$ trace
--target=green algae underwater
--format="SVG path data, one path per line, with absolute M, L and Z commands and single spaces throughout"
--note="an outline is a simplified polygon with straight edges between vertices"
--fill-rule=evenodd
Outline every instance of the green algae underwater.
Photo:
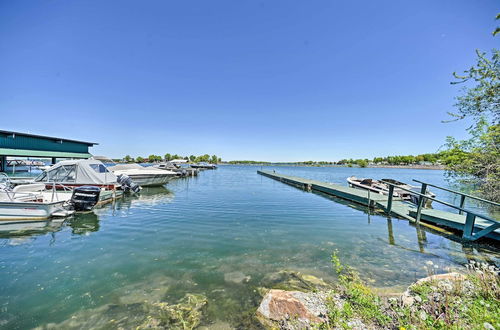
M 356 269 L 369 285 L 392 292 L 399 292 L 414 281 L 427 275 L 426 262 L 432 261 L 437 274 L 466 264 L 471 259 L 499 265 L 499 250 L 486 244 L 465 244 L 425 228 L 417 228 L 407 221 L 372 213 L 364 208 L 317 194 L 306 192 L 256 174 L 258 166 L 221 166 L 216 170 L 203 172 L 197 177 L 172 181 L 164 188 L 145 189 L 139 196 L 128 196 L 113 205 L 108 205 L 88 214 L 77 214 L 62 224 L 46 224 L 0 232 L 0 327 L 5 329 L 48 328 L 131 328 L 147 324 L 148 317 L 161 314 L 168 319 L 181 318 L 188 329 L 192 325 L 222 329 L 259 327 L 253 316 L 261 298 L 259 288 L 269 286 L 274 275 L 286 270 L 310 274 L 329 282 L 337 279 L 330 262 L 331 251 L 337 250 L 340 258 Z M 342 184 L 348 176 L 383 178 L 389 177 L 407 182 L 414 178 L 447 187 L 442 170 L 427 170 L 320 167 L 280 167 L 275 170 L 282 173 Z M 441 199 L 457 203 L 453 196 L 439 193 Z

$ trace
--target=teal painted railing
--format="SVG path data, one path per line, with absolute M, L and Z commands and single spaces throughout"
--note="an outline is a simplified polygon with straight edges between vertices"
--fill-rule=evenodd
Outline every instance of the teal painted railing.
M 423 206 L 426 200 L 430 200 L 458 210 L 460 214 L 466 213 L 466 220 L 464 225 L 462 238 L 473 241 L 478 239 L 490 233 L 500 227 L 500 222 L 497 220 L 470 210 L 464 208 L 464 201 L 466 197 L 484 202 L 498 207 L 500 204 L 456 191 L 441 187 L 431 184 L 416 180 L 412 180 L 421 184 L 421 189 L 420 193 L 405 188 L 399 187 L 397 188 L 406 191 L 418 197 L 417 210 L 415 220 L 418 225 L 420 221 Z M 460 195 L 461 195 L 461 200 L 460 207 L 447 202 L 426 195 L 428 185 L 429 186 L 440 189 Z M 390 214 L 391 210 L 395 184 L 381 180 L 386 184 L 389 185 L 389 193 L 386 212 Z M 474 232 L 474 226 L 477 217 L 493 223 L 491 225 L 475 233 Z

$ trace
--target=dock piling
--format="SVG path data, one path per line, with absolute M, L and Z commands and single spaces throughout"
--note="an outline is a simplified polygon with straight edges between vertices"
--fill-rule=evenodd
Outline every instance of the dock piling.
M 392 208 L 393 194 L 394 190 L 394 186 L 389 186 L 389 192 L 386 211 L 390 216 Z

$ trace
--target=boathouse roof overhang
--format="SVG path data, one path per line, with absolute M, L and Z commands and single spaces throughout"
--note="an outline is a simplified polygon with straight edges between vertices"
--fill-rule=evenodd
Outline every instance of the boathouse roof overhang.
M 32 157 L 49 158 L 88 158 L 92 156 L 89 152 L 89 148 L 97 144 L 97 143 L 47 136 L 12 131 L 0 130 L 0 156 Z

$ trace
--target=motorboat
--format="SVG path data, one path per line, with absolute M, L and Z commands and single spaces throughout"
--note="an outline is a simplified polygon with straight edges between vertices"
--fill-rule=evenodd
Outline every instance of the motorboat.
M 165 170 L 153 167 L 145 167 L 134 163 L 129 164 L 118 164 L 113 166 L 109 166 L 107 169 L 111 171 L 114 175 L 119 176 L 125 175 L 131 178 L 133 182 L 137 184 L 142 187 L 156 186 L 160 186 L 165 185 L 168 181 L 177 176 L 175 172 L 169 170 Z
M 380 194 L 384 195 L 388 195 L 389 193 L 388 185 L 380 181 L 369 178 L 359 178 L 352 176 L 347 178 L 347 181 L 350 187 L 360 189 L 367 190 L 371 192 Z M 395 191 L 394 194 L 395 197 L 399 197 L 399 193 Z
M 41 183 L 28 184 L 12 187 L 8 176 L 3 173 L 0 177 L 0 223 L 9 223 L 21 221 L 39 221 L 48 219 L 54 217 L 65 217 L 69 215 L 74 211 L 69 210 L 64 207 L 66 202 L 71 198 L 71 194 L 52 194 L 46 190 L 45 184 Z
M 122 191 L 111 191 L 95 186 L 83 186 L 72 188 L 66 187 L 62 190 L 58 190 L 54 184 L 49 191 L 44 182 L 25 184 L 14 186 L 7 175 L 0 173 L 0 206 L 0 224 L 18 222 L 43 221 L 52 218 L 63 218 L 72 214 L 76 211 L 90 211 L 97 205 L 105 204 L 121 195 Z
M 403 200 L 409 200 L 417 204 L 418 200 L 417 195 L 413 194 L 406 190 L 411 190 L 412 192 L 421 193 L 421 187 L 404 183 L 400 181 L 393 179 L 383 179 L 380 181 L 384 181 L 395 185 L 395 188 Z M 425 195 L 431 198 L 436 198 L 436 194 L 428 190 L 427 189 Z M 432 200 L 427 199 L 426 206 L 430 207 Z
M 199 170 L 191 167 L 186 167 L 186 166 L 176 162 L 170 162 L 166 161 L 168 162 L 164 162 L 151 166 L 158 169 L 171 171 L 176 173 L 177 176 L 185 177 L 186 176 L 195 176 L 197 175 Z
M 414 186 L 392 179 L 388 179 L 376 180 L 369 178 L 359 178 L 352 176 L 347 178 L 347 181 L 350 187 L 360 189 L 367 190 L 371 192 L 380 194 L 385 195 L 389 195 L 389 185 L 383 182 L 383 181 L 394 184 L 395 188 L 393 194 L 394 197 L 399 197 L 403 200 L 412 201 L 410 202 L 416 203 L 418 202 L 418 198 L 416 194 L 413 194 L 407 190 L 418 193 L 420 192 L 420 187 Z M 434 198 L 436 195 L 428 190 L 425 194 L 429 197 Z M 432 200 L 427 200 L 426 206 L 430 207 Z
M 168 170 L 172 171 L 175 170 L 182 168 L 177 163 L 173 163 L 169 161 L 165 162 L 157 163 L 151 167 L 164 170 Z
M 209 169 L 215 169 L 218 167 L 214 164 L 210 164 L 205 162 L 201 162 L 197 164 L 192 164 L 191 166 L 192 168 Z
M 109 171 L 101 161 L 92 159 L 82 159 L 80 160 L 69 160 L 58 162 L 57 164 L 53 165 L 34 179 L 34 183 L 45 183 L 46 187 L 50 190 L 55 184 L 56 188 L 63 186 L 66 187 L 74 187 L 91 185 L 112 190 L 119 189 L 121 186 L 116 175 Z

